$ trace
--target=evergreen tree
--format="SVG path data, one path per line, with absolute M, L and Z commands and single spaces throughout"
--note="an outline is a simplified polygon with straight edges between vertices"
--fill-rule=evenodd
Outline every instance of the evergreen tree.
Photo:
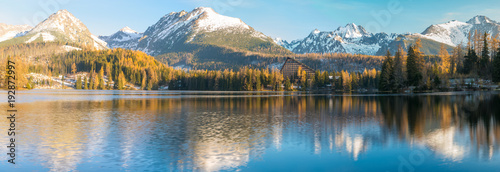
M 111 63 L 106 63 L 106 75 L 108 79 L 106 85 L 107 89 L 112 89 L 111 82 L 113 81 L 112 76 L 112 72 L 111 74 L 112 67 Z M 135 74 L 132 74 L 132 76 L 135 76 Z
M 98 79 L 99 82 L 98 89 L 103 90 L 107 88 L 105 88 L 104 77 L 104 71 L 102 66 L 99 72 Z
M 393 73 L 393 61 L 391 55 L 391 54 L 388 49 L 383 63 L 381 71 L 379 87 L 380 92 L 381 91 L 387 91 L 392 90 L 391 81 L 391 76 Z
M 125 83 L 124 78 L 124 76 L 123 71 L 120 71 L 119 75 L 118 76 L 118 84 L 117 89 L 119 90 L 123 90 L 124 88 L 124 81 Z
M 415 50 L 416 46 L 410 46 L 408 49 L 407 65 L 407 69 L 408 85 L 413 86 L 419 86 L 423 77 L 422 75 L 420 63 L 419 55 Z
M 147 79 L 146 81 L 147 76 L 145 71 L 143 71 L 142 74 L 141 89 L 142 90 L 146 89 L 146 83 Z M 170 85 L 175 88 L 178 86 L 176 82 L 174 82 L 171 84 Z
M 433 80 L 434 84 L 433 82 L 434 88 L 438 88 L 441 84 L 441 81 L 438 75 L 435 75 Z
M 88 80 L 86 76 L 84 79 L 83 85 L 84 83 L 84 89 L 87 90 L 89 89 L 88 84 Z
M 285 81 L 284 86 L 286 91 L 292 91 L 292 85 L 289 77 L 287 77 Z
M 451 73 L 452 75 L 456 73 L 464 73 L 464 54 L 461 43 L 458 46 L 454 48 L 452 59 L 452 61 L 451 68 L 455 70 L 451 70 Z
M 404 84 L 403 65 L 403 61 L 402 52 L 404 51 L 401 46 L 399 46 L 394 58 L 393 73 L 393 78 L 392 83 L 393 91 L 397 91 L 403 88 Z
M 480 73 L 482 76 L 486 76 L 489 75 L 489 65 L 488 65 L 490 61 L 490 55 L 488 41 L 488 36 L 487 32 L 484 33 L 483 42 L 483 48 L 481 52 L 480 67 Z
M 61 80 L 61 86 L 64 90 L 65 86 L 64 85 L 65 77 L 66 76 L 62 75 Z
M 82 89 L 82 85 L 81 76 L 78 76 L 76 81 L 75 88 L 78 89 Z
M 472 72 L 476 72 L 478 64 L 478 57 L 474 49 L 473 48 L 469 48 L 467 55 L 464 58 L 464 74 L 470 74 Z
M 89 89 L 92 89 L 90 90 L 94 89 L 94 80 L 92 75 L 91 73 L 89 80 Z
M 496 83 L 500 82 L 500 49 L 499 47 L 496 55 L 493 61 L 492 68 L 493 66 L 492 72 L 493 82 L 498 82 Z

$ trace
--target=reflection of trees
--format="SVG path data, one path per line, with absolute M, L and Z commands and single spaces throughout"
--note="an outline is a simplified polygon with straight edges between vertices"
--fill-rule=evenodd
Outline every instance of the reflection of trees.
M 469 95 L 435 96 L 319 96 L 237 97 L 157 99 L 120 99 L 109 101 L 96 101 L 50 102 L 25 104 L 21 108 L 28 114 L 23 117 L 24 125 L 29 127 L 24 129 L 23 133 L 33 133 L 33 149 L 49 169 L 66 171 L 75 169 L 84 159 L 99 156 L 103 156 L 110 161 L 117 161 L 123 169 L 149 169 L 156 170 L 160 167 L 167 169 L 210 171 L 231 170 L 244 166 L 253 159 L 258 159 L 269 149 L 283 150 L 288 143 L 302 146 L 312 154 L 317 154 L 339 152 L 357 161 L 372 145 L 380 146 L 389 145 L 392 139 L 423 144 L 444 158 L 452 160 L 461 160 L 469 151 L 484 159 L 490 158 L 497 152 L 500 141 L 500 96 L 487 94 Z
M 432 149 L 453 160 L 459 160 L 463 155 L 463 150 L 469 148 L 473 150 L 469 152 L 476 153 L 483 158 L 487 159 L 492 157 L 494 152 L 497 152 L 500 144 L 500 109 L 499 105 L 500 99 L 499 95 L 486 93 L 480 94 L 464 95 L 438 96 L 434 95 L 422 96 L 384 97 L 380 97 L 380 104 L 385 123 L 384 127 L 389 131 L 396 131 L 401 139 L 411 139 L 415 138 L 419 141 L 424 143 Z M 468 137 L 471 143 L 465 142 Z

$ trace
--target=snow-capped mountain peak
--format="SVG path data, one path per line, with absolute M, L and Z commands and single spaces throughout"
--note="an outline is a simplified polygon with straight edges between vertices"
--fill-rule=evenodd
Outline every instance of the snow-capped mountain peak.
M 134 49 L 137 45 L 139 41 L 139 40 L 143 35 L 143 34 L 136 31 L 127 26 L 126 26 L 115 33 L 109 36 L 100 36 L 99 38 L 107 42 L 109 48 L 117 48 Z
M 467 39 L 470 28 L 471 29 L 472 25 L 470 24 L 454 20 L 453 20 L 446 23 L 433 25 L 427 28 L 420 36 L 453 46 L 455 46 L 461 43 L 463 43 L 464 39 Z
M 34 32 L 49 31 L 74 32 L 88 31 L 87 27 L 78 19 L 69 12 L 66 10 L 60 10 L 55 13 L 51 15 L 45 20 L 40 23 L 34 28 L 30 32 L 32 33 Z
M 256 31 L 238 18 L 230 17 L 219 14 L 211 8 L 205 7 L 199 7 L 189 12 L 184 11 L 176 12 L 172 12 L 164 16 L 156 23 L 147 29 L 137 45 L 134 49 L 142 51 L 152 55 L 157 55 L 174 50 L 174 47 L 199 41 L 201 41 L 209 35 L 218 34 L 227 36 L 212 36 L 207 40 L 204 43 L 215 41 L 214 39 L 226 39 L 218 43 L 225 44 L 230 44 L 232 40 L 228 39 L 229 35 L 241 34 L 239 35 L 250 39 L 256 38 L 274 43 L 272 39 L 257 31 Z
M 319 34 L 321 32 L 317 29 L 316 29 L 312 31 L 311 34 Z
M 214 31 L 222 29 L 233 28 L 246 29 L 250 29 L 250 27 L 241 20 L 242 19 L 237 18 L 220 15 L 211 8 L 207 7 L 198 7 L 189 14 L 192 14 L 194 18 L 195 17 L 199 16 L 199 20 L 197 22 L 197 28 L 206 31 Z
M 332 31 L 323 31 L 315 30 L 307 37 L 301 40 L 296 40 L 289 43 L 283 40 L 279 41 L 274 41 L 295 53 L 340 53 L 363 54 L 375 55 L 381 47 L 387 47 L 389 43 L 397 37 L 396 35 L 389 35 L 384 33 L 374 34 L 369 33 L 361 26 L 351 23 Z
M 27 33 L 26 36 L 31 36 L 26 43 L 31 42 L 42 36 L 43 41 L 52 41 L 61 40 L 73 42 L 86 45 L 87 46 L 91 46 L 97 49 L 104 49 L 107 47 L 105 42 L 101 40 L 91 33 L 85 25 L 81 21 L 66 10 L 59 10 L 40 23 Z
M 361 26 L 359 26 L 353 23 L 349 23 L 344 27 L 340 27 L 336 30 L 334 32 L 339 34 L 341 37 L 346 38 L 358 38 L 363 36 L 367 36 L 370 34 Z
M 313 31 L 309 36 L 301 40 L 293 41 L 289 43 L 283 40 L 274 41 L 295 53 L 340 53 L 363 54 L 371 55 L 382 54 L 387 50 L 393 51 L 396 50 L 398 45 L 404 45 L 408 42 L 414 41 L 418 38 L 424 38 L 421 40 L 431 44 L 438 45 L 442 43 L 446 44 L 450 47 L 467 44 L 469 35 L 474 36 L 474 34 L 484 34 L 485 32 L 493 36 L 500 34 L 500 23 L 497 22 L 485 16 L 478 15 L 465 22 L 454 20 L 445 23 L 432 25 L 420 34 L 410 34 L 412 33 L 403 34 L 369 33 L 361 26 L 351 23 L 337 29 L 331 32 L 321 32 L 317 30 Z M 439 46 L 425 47 L 429 54 L 438 52 Z
M 134 30 L 127 26 L 119 30 L 120 31 L 125 33 L 129 33 L 138 34 L 138 32 Z
M 453 46 L 461 44 L 466 44 L 468 41 L 468 37 L 470 33 L 473 36 L 477 29 L 478 33 L 486 32 L 492 35 L 497 35 L 500 31 L 500 24 L 497 22 L 485 16 L 479 15 L 474 17 L 466 22 L 462 22 L 455 20 L 450 21 L 446 23 L 433 25 L 427 28 L 420 36 Z
M 467 23 L 472 24 L 478 25 L 481 24 L 491 23 L 498 24 L 496 21 L 494 21 L 487 17 L 485 16 L 479 15 L 474 17 L 468 21 L 467 22 Z

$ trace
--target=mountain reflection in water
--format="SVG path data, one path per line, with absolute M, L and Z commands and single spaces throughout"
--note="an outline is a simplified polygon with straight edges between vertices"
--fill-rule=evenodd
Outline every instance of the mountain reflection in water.
M 7 156 L 1 156 L 0 167 L 13 170 L 34 170 L 45 169 L 53 171 L 93 171 L 97 170 L 116 171 L 161 171 L 167 169 L 175 171 L 202 171 L 241 170 L 245 171 L 276 170 L 286 171 L 342 169 L 397 171 L 401 163 L 399 157 L 407 158 L 416 150 L 427 151 L 425 163 L 415 165 L 414 169 L 469 170 L 491 169 L 499 166 L 500 126 L 500 94 L 493 92 L 469 94 L 397 96 L 310 96 L 304 95 L 282 96 L 261 94 L 261 96 L 226 96 L 197 98 L 182 95 L 166 98 L 156 95 L 128 98 L 118 97 L 111 92 L 109 99 L 101 100 L 40 100 L 17 104 L 20 111 L 18 126 L 19 164 L 14 167 L 7 163 Z M 4 133 L 0 138 L 0 144 L 7 145 L 8 137 Z M 8 121 L 1 120 L 0 126 L 8 126 Z M 0 152 L 8 152 L 2 145 Z

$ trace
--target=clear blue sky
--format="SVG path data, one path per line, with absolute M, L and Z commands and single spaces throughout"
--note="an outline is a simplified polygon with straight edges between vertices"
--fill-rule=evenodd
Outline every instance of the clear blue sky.
M 239 18 L 257 30 L 272 37 L 281 37 L 287 40 L 303 38 L 316 28 L 323 31 L 331 31 L 350 22 L 365 26 L 369 32 L 383 31 L 389 33 L 421 32 L 430 25 L 444 22 L 454 19 L 465 22 L 476 15 L 485 15 L 494 20 L 500 21 L 500 0 L 479 0 L 475 1 L 467 0 L 385 0 L 378 1 L 372 0 L 184 0 L 180 1 L 164 0 L 148 0 L 142 1 L 120 0 L 3 0 L 0 3 L 0 23 L 13 24 L 26 24 L 35 25 L 49 15 L 47 11 L 52 13 L 60 9 L 67 9 L 83 22 L 95 35 L 110 35 L 126 25 L 142 33 L 151 25 L 155 23 L 163 16 L 171 12 L 184 10 L 189 11 L 199 6 L 211 7 L 221 14 Z M 375 14 L 389 14 L 390 20 L 384 15 L 384 19 L 378 22 Z

